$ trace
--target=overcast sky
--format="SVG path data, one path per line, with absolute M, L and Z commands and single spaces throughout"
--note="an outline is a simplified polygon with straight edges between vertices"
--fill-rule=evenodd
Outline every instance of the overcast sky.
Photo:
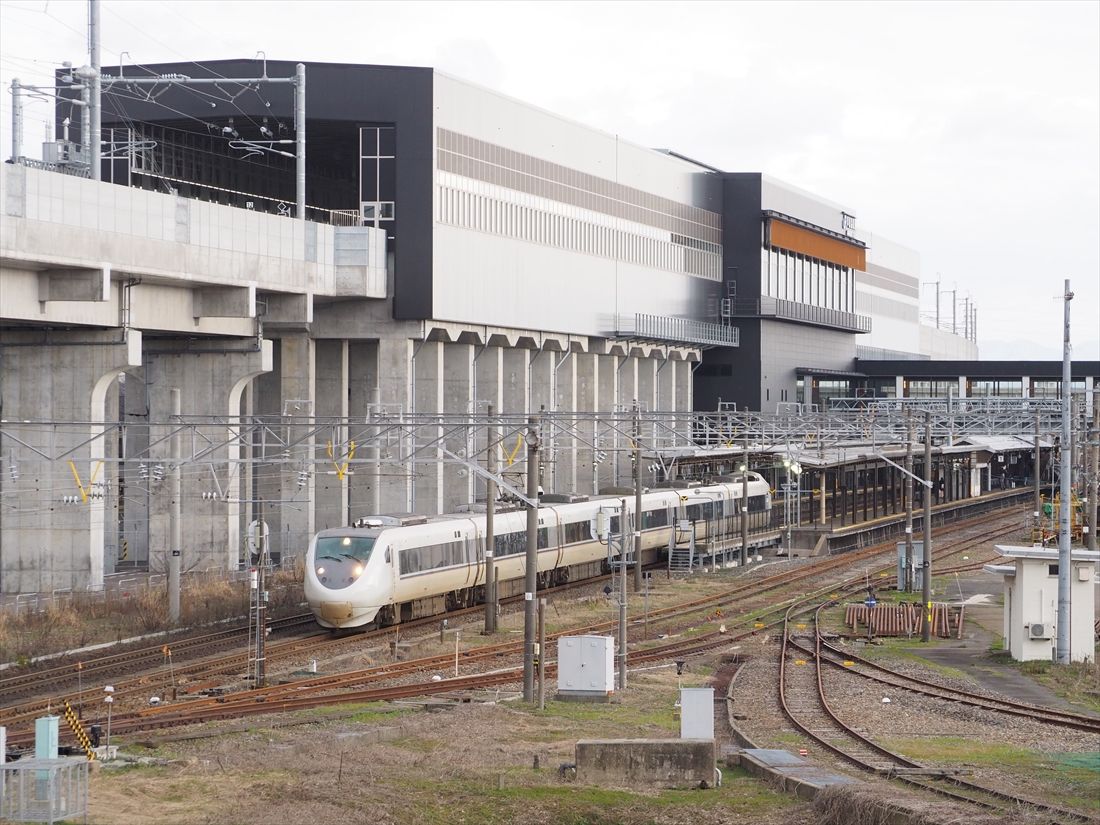
M 981 357 L 1061 357 L 1062 279 L 1072 278 L 1075 359 L 1100 357 L 1100 3 L 671 3 L 268 2 L 104 0 L 103 62 L 116 62 L 124 49 L 135 62 L 250 57 L 262 49 L 270 58 L 433 66 L 644 145 L 667 147 L 730 171 L 762 171 L 847 206 L 863 227 L 920 251 L 923 281 L 937 280 L 978 302 Z M 51 82 L 51 68 L 63 60 L 86 63 L 86 3 L 62 0 L 0 0 L 0 73 L 5 91 L 15 75 L 25 82 Z M 27 111 L 24 144 L 36 146 L 50 117 L 50 107 L 37 103 Z M 10 95 L 5 92 L 0 131 L 3 156 L 10 154 Z

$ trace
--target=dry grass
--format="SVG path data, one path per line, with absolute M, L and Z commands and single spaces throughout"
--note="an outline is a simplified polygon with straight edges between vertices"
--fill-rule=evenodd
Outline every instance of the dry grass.
M 16 614 L 5 611 L 0 614 L 0 661 L 27 664 L 33 657 L 170 629 L 166 585 L 142 587 L 126 594 L 112 593 L 105 599 L 102 594 L 73 594 L 61 602 L 36 611 L 23 610 Z M 247 616 L 249 602 L 248 581 L 232 582 L 222 578 L 192 577 L 187 576 L 181 591 L 181 625 L 200 626 Z M 300 612 L 302 599 L 302 572 L 300 568 L 275 571 L 268 580 L 270 596 L 268 615 L 275 618 Z

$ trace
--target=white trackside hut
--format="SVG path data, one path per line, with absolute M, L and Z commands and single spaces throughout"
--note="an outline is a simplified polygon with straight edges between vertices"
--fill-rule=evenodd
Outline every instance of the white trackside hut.
M 1039 660 L 1051 661 L 1057 640 L 1059 554 L 1055 549 L 998 545 L 997 550 L 1004 556 L 1013 560 L 1013 564 L 986 565 L 984 570 L 1004 576 L 1004 627 L 1005 647 L 1016 661 Z M 1094 631 L 1097 564 L 1100 553 L 1073 549 L 1071 557 L 1071 610 L 1070 661 L 1093 661 L 1095 657 Z

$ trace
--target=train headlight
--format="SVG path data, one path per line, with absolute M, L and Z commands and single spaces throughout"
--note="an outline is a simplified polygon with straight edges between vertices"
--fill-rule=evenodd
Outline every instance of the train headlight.
M 363 571 L 363 566 L 360 564 L 356 564 L 352 570 L 353 576 L 357 577 L 361 575 Z
M 342 540 L 342 545 L 345 546 L 350 546 L 351 544 L 351 537 L 344 537 Z
M 318 576 L 322 576 L 325 572 L 325 568 L 323 566 L 321 567 L 316 568 L 316 573 Z

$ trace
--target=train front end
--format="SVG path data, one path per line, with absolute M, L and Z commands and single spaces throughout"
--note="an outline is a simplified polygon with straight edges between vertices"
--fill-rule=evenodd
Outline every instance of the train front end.
M 378 529 L 341 528 L 321 531 L 312 539 L 307 554 L 304 581 L 304 594 L 310 609 L 320 625 L 329 628 L 353 628 L 367 624 L 374 620 L 380 609 L 391 601 L 392 581 L 389 575 L 382 531 Z

